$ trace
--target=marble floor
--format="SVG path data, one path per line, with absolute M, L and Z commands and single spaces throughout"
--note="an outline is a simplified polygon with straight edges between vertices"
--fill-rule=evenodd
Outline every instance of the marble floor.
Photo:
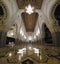
M 12 47 L 8 46 L 1 48 L 0 49 L 0 64 L 22 64 L 23 61 L 27 59 L 29 59 L 33 61 L 33 64 L 60 64 L 60 47 L 54 46 L 41 45 L 38 47 L 36 48 L 38 48 L 40 53 L 39 52 L 39 56 L 38 56 L 35 54 L 34 54 L 33 50 L 28 50 L 28 48 L 26 52 L 20 60 L 18 60 L 18 56 L 19 57 L 17 53 L 18 49 L 22 47 L 18 45 L 19 46 L 16 46 Z M 9 56 L 9 53 L 11 53 L 13 54 L 10 54 L 10 58 Z M 33 49 L 33 46 L 32 47 Z M 26 62 L 26 64 L 27 64 L 27 63 Z

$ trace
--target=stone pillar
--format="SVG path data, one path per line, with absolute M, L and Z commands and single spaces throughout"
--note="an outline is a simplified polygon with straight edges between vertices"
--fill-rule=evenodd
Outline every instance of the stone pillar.
M 15 44 L 18 45 L 20 44 L 20 41 L 17 37 L 15 40 Z
M 45 30 L 41 31 L 41 39 L 40 37 L 41 41 L 41 45 L 44 45 L 45 43 L 45 36 L 44 31 Z
M 0 47 L 4 47 L 6 44 L 6 32 L 0 31 Z
M 60 47 L 60 32 L 56 32 L 55 35 L 56 33 L 56 41 L 57 39 L 56 45 Z
M 56 45 L 57 40 L 56 37 L 56 33 L 54 32 L 52 33 L 52 37 L 53 45 L 57 46 Z

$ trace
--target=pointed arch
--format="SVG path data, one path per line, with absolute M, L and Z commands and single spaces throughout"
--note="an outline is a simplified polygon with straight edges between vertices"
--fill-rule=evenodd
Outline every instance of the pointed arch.
M 54 24 L 60 26 L 60 1 L 58 0 L 54 5 L 52 8 L 51 12 L 51 16 L 54 22 Z

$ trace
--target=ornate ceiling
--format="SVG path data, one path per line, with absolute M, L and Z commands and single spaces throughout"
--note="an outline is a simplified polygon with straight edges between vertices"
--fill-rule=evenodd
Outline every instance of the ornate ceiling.
M 25 27 L 27 32 L 34 32 L 34 31 L 38 17 L 38 13 L 35 13 L 34 11 L 34 13 L 30 15 L 26 13 L 22 13 L 22 16 Z M 19 9 L 25 9 L 25 7 L 29 4 L 31 4 L 34 8 L 35 9 L 40 9 L 42 5 L 43 0 L 16 0 L 18 5 Z
M 38 9 L 40 9 L 42 4 L 43 0 L 16 0 L 19 8 L 22 9 L 26 8 L 24 7 L 27 6 L 30 2 L 31 5 Z

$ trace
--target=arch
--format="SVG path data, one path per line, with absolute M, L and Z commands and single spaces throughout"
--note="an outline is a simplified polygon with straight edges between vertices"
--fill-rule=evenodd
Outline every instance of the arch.
M 53 21 L 54 19 L 55 25 L 56 25 L 60 26 L 60 1 L 57 1 L 53 7 L 51 14 Z
M 52 37 L 51 33 L 49 29 L 45 23 L 43 23 L 42 27 L 42 31 L 44 36 L 44 40 L 46 44 L 52 44 L 53 43 L 52 38 Z
M 4 13 L 4 12 L 2 7 L 0 5 L 0 16 L 5 14 Z
M 23 60 L 22 64 L 34 64 L 32 60 L 28 59 L 24 61 Z
M 6 7 L 3 2 L 0 2 L 0 23 L 2 23 L 6 20 L 8 16 L 7 15 L 7 11 Z
M 3 4 L 2 7 L 4 7 L 3 10 L 4 8 L 6 12 L 5 15 L 6 18 L 4 20 L 3 20 L 5 25 L 8 25 L 9 22 L 12 21 L 12 15 L 13 17 L 14 13 L 15 15 L 18 10 L 18 8 L 16 2 L 13 0 L 14 1 L 10 0 L 11 1 L 5 0 L 0 0 L 0 5 Z M 14 3 L 13 4 L 13 2 L 14 2 Z M 6 16 L 7 16 L 8 17 L 6 17 Z

